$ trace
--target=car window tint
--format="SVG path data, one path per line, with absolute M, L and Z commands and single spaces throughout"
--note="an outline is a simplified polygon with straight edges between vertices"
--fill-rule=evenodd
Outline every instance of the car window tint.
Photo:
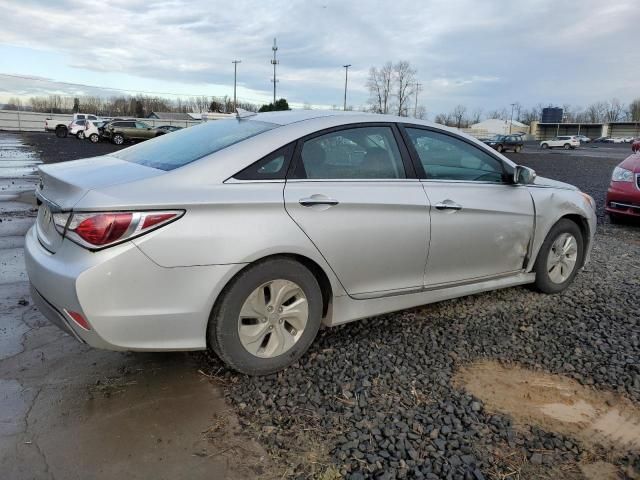
M 397 179 L 406 177 L 400 153 L 391 128 L 386 127 L 364 127 L 341 130 L 310 139 L 305 142 L 301 151 L 301 158 L 294 175 L 295 178 L 319 179 Z
M 96 116 L 90 115 L 87 118 L 90 120 L 96 120 L 97 118 Z
M 76 123 L 78 125 L 83 125 L 85 124 L 85 120 L 77 120 Z
M 292 147 L 288 146 L 269 155 L 241 171 L 233 177 L 239 180 L 267 180 L 284 179 L 286 174 L 287 159 L 290 155 Z
M 76 119 L 83 119 L 86 117 L 83 115 L 78 115 L 77 114 Z
M 145 129 L 149 127 L 148 125 L 142 122 L 135 122 L 135 124 L 136 128 L 141 129 Z
M 277 124 L 253 120 L 231 119 L 225 119 L 206 122 L 192 127 L 179 130 L 169 135 L 162 135 L 151 141 L 138 144 L 111 154 L 124 160 L 163 170 L 171 170 L 175 169 L 249 138 L 277 127 Z
M 501 162 L 487 153 L 472 145 L 449 135 L 431 131 L 419 129 L 407 128 L 407 132 L 416 150 L 426 175 L 426 179 L 459 180 L 468 181 L 503 182 L 503 168 Z

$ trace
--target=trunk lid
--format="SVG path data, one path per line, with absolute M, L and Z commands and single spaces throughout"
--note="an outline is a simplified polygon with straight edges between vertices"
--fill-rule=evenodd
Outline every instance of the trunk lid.
M 89 191 L 114 185 L 129 183 L 164 174 L 164 171 L 129 162 L 110 156 L 103 156 L 79 160 L 39 166 L 40 181 L 36 191 L 36 195 L 40 201 L 40 205 L 36 222 L 36 230 L 41 244 L 50 252 L 55 253 L 62 242 L 62 235 L 56 230 L 53 215 L 61 213 L 70 212 L 82 197 Z

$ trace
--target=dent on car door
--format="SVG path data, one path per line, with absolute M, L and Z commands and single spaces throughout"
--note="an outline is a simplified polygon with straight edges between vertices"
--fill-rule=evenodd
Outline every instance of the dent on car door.
M 407 157 L 402 155 L 395 126 L 378 124 L 340 129 L 299 141 L 285 188 L 285 207 L 290 216 L 312 241 L 326 260 L 348 293 L 357 298 L 367 298 L 422 288 L 423 274 L 427 255 L 429 232 L 429 217 L 427 199 L 419 180 L 407 177 Z
M 516 272 L 522 270 L 534 229 L 534 210 L 531 195 L 525 186 L 513 185 L 508 180 L 509 174 L 503 162 L 488 152 L 457 136 L 440 131 L 407 127 L 405 134 L 416 161 L 417 166 L 423 176 L 423 185 L 431 203 L 431 239 L 424 281 L 426 286 L 472 281 Z

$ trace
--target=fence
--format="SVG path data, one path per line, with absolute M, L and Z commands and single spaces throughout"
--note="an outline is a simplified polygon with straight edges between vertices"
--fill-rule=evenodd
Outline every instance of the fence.
M 44 131 L 46 119 L 51 119 L 55 122 L 59 122 L 68 125 L 72 120 L 73 116 L 70 114 L 51 114 L 35 112 L 7 110 L 0 110 L 0 130 L 9 131 Z M 201 121 L 196 119 L 192 120 L 176 120 L 145 118 L 135 119 L 142 121 L 153 127 L 157 126 L 166 125 L 186 127 L 201 123 Z M 233 114 L 216 114 L 208 113 L 206 119 L 211 120 L 233 117 Z

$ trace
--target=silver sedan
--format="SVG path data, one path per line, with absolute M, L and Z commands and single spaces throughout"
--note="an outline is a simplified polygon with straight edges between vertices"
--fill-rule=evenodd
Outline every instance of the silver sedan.
M 26 263 L 35 301 L 45 316 L 79 340 L 97 348 L 144 351 L 213 349 L 229 366 L 247 374 L 268 374 L 291 365 L 309 348 L 321 325 L 332 326 L 371 316 L 494 289 L 532 283 L 544 293 L 563 292 L 588 259 L 596 226 L 594 199 L 570 185 L 540 177 L 459 131 L 417 120 L 390 116 L 313 111 L 291 111 L 260 114 L 239 113 L 237 118 L 208 122 L 101 157 L 42 166 L 37 194 L 40 206 L 37 221 L 26 237 Z

